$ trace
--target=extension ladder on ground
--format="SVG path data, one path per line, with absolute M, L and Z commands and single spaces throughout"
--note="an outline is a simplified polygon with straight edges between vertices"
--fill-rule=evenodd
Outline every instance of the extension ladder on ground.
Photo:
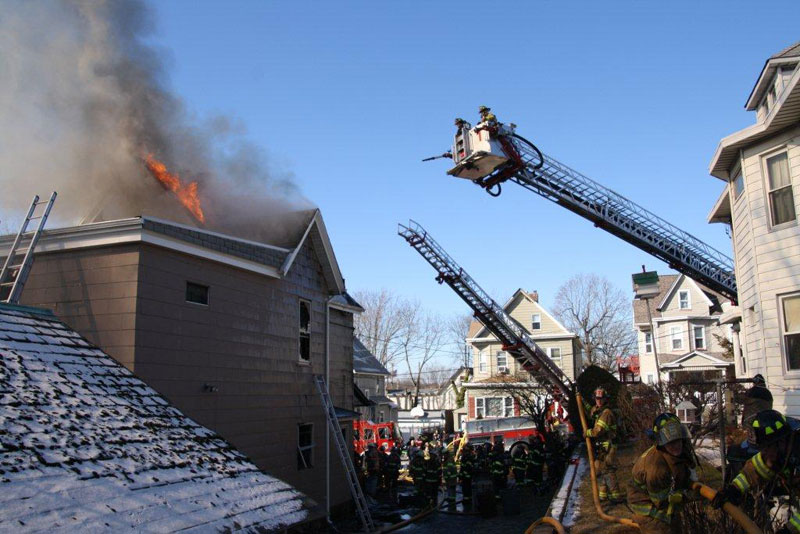
M 516 183 L 558 204 L 591 221 L 597 226 L 666 262 L 670 267 L 690 277 L 734 301 L 738 298 L 733 262 L 731 258 L 692 235 L 680 229 L 630 200 L 548 156 L 543 156 L 523 139 L 514 135 L 511 141 L 521 157 L 524 164 L 510 179 Z
M 354 501 L 365 532 L 370 533 L 375 531 L 375 529 L 364 494 L 359 483 L 358 476 L 352 461 L 351 450 L 347 446 L 336 415 L 334 406 L 329 396 L 327 385 L 323 376 L 317 375 L 314 380 L 320 395 L 327 419 L 329 430 L 334 439 L 335 446 L 345 471 L 349 488 Z
M 0 271 L 0 302 L 17 304 L 31 269 L 34 255 L 34 250 L 40 237 L 57 195 L 55 190 L 47 201 L 40 201 L 38 195 L 34 196 L 32 203 Z M 39 221 L 34 232 L 28 232 L 28 226 L 30 222 L 37 219 Z M 24 253 L 18 252 L 24 240 L 28 240 Z M 34 215 L 39 205 L 45 205 L 38 215 Z
M 500 340 L 503 346 L 540 385 L 552 394 L 569 398 L 572 393 L 572 382 L 539 346 L 533 340 L 519 323 L 514 319 L 481 288 L 417 222 L 410 221 L 408 226 L 399 225 L 398 233 L 431 264 L 438 273 L 436 278 L 439 283 L 447 283 L 470 307 L 479 321 Z

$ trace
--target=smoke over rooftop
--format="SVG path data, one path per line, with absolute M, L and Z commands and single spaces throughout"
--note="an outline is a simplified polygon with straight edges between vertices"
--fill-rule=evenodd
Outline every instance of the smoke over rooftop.
M 248 141 L 240 123 L 227 117 L 197 118 L 188 111 L 181 99 L 169 91 L 162 52 L 146 42 L 154 30 L 154 13 L 142 1 L 7 1 L 0 19 L 0 164 L 0 182 L 6 190 L 0 197 L 3 218 L 23 211 L 33 194 L 60 193 L 53 215 L 56 224 L 75 224 L 83 220 L 104 220 L 149 214 L 189 224 L 195 220 L 179 202 L 174 194 L 152 176 L 144 162 L 148 156 L 155 158 L 187 184 L 196 182 L 207 228 L 253 239 L 277 242 L 296 229 L 281 226 L 298 217 L 286 217 L 287 212 L 311 208 L 312 204 L 299 193 L 290 174 L 271 171 L 263 151 Z

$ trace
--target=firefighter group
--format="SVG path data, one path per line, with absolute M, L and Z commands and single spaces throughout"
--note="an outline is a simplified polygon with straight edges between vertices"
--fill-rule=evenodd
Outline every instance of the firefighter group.
M 461 443 L 463 436 L 457 437 L 446 445 L 433 436 L 426 440 L 411 438 L 406 449 L 408 456 L 407 478 L 413 483 L 417 501 L 427 506 L 435 507 L 444 504 L 452 511 L 460 501 L 463 511 L 477 510 L 485 513 L 487 505 L 493 510 L 503 497 L 503 490 L 509 486 L 530 488 L 536 494 L 542 494 L 549 483 L 556 479 L 564 467 L 566 459 L 563 442 L 554 435 L 549 435 L 547 440 L 539 434 L 529 437 L 525 446 L 517 446 L 507 451 L 503 442 L 499 440 L 479 444 Z M 384 444 L 380 449 L 372 442 L 358 463 L 364 474 L 364 487 L 367 494 L 375 498 L 380 492 L 396 502 L 401 466 L 401 455 L 399 445 L 388 450 Z M 444 497 L 444 503 L 440 502 L 440 494 Z
M 749 438 L 740 446 L 751 451 L 750 456 L 711 501 L 711 506 L 718 509 L 728 503 L 739 505 L 750 499 L 748 510 L 753 510 L 757 494 L 764 503 L 779 495 L 790 503 L 791 511 L 779 527 L 772 530 L 777 534 L 800 534 L 800 516 L 797 499 L 800 486 L 797 470 L 800 447 L 791 423 L 780 413 L 772 409 L 772 397 L 761 376 L 754 377 L 754 386 L 747 391 L 744 400 L 743 422 Z M 693 484 L 699 480 L 696 471 L 697 463 L 688 431 L 675 414 L 662 412 L 655 419 L 650 433 L 654 443 L 635 460 L 627 490 L 627 504 L 643 534 L 665 534 L 683 532 L 677 514 L 687 502 L 701 499 Z M 610 409 L 608 394 L 602 387 L 595 391 L 594 406 L 591 411 L 591 423 L 584 434 L 592 440 L 595 457 L 595 468 L 600 500 L 615 503 L 624 502 L 617 479 L 616 442 L 617 427 L 614 411 Z M 761 519 L 770 515 L 761 513 Z

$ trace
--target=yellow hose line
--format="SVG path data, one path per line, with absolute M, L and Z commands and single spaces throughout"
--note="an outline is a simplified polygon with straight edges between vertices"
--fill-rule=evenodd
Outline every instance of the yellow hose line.
M 744 529 L 747 534 L 763 534 L 762 530 L 738 507 L 730 503 L 723 504 L 723 509 Z M 698 482 L 695 482 L 692 487 L 700 492 L 701 496 L 709 501 L 713 500 L 717 492 L 713 489 Z
M 429 515 L 438 509 L 435 507 L 428 507 L 412 518 L 408 519 L 387 527 L 379 531 L 378 534 L 386 534 L 394 531 L 404 527 L 412 523 Z
M 566 530 L 564 528 L 562 524 L 555 519 L 549 516 L 545 516 L 537 520 L 526 529 L 525 534 L 532 534 L 535 528 L 543 524 L 547 524 L 553 527 L 558 534 L 566 534 Z
M 639 525 L 630 519 L 612 516 L 604 512 L 600 503 L 594 461 L 594 455 L 591 441 L 587 436 L 586 440 L 587 452 L 590 468 L 592 488 L 592 494 L 596 510 L 601 519 L 609 522 L 613 522 L 637 528 L 638 529 Z M 586 417 L 583 405 L 583 401 L 580 393 L 576 393 L 576 400 L 583 430 L 585 436 L 587 428 Z

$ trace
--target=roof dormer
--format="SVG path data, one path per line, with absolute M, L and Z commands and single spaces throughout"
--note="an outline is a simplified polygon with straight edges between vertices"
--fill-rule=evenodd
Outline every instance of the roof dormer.
M 800 61 L 800 41 L 772 56 L 767 60 L 755 85 L 745 105 L 746 111 L 757 111 L 757 121 L 762 122 L 766 117 L 780 98 Z

